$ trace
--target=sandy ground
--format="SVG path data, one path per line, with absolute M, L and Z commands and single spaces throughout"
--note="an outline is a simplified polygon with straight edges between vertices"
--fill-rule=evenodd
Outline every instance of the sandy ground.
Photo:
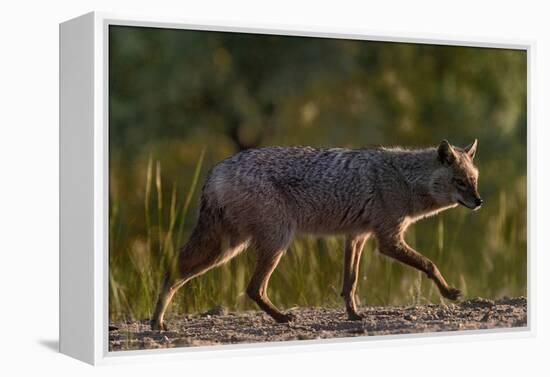
M 360 311 L 366 315 L 362 321 L 349 321 L 343 308 L 296 308 L 288 310 L 297 316 L 297 320 L 289 324 L 277 324 L 262 312 L 229 313 L 222 307 L 217 307 L 205 313 L 172 318 L 167 321 L 169 331 L 151 331 L 147 321 L 121 322 L 110 322 L 109 343 L 110 351 L 140 349 L 161 348 L 275 341 L 353 337 L 389 334 L 401 334 L 516 327 L 523 327 L 527 325 L 527 298 L 519 297 L 494 301 L 478 298 L 465 301 L 458 304 L 440 305 L 427 305 L 404 307 L 365 307 Z

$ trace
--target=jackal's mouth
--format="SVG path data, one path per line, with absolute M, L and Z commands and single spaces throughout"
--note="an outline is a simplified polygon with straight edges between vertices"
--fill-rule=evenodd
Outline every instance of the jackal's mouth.
M 474 206 L 470 205 L 466 204 L 466 203 L 459 199 L 457 199 L 457 202 L 463 206 L 469 209 L 474 210 L 476 210 L 481 206 L 473 205 Z
M 463 206 L 469 209 L 473 209 L 472 207 L 466 204 L 466 203 L 459 199 L 457 199 L 457 202 Z

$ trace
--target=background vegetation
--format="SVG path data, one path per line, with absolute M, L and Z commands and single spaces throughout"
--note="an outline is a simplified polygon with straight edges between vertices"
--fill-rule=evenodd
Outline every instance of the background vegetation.
M 445 138 L 462 147 L 478 137 L 477 163 L 480 169 L 480 191 L 486 204 L 475 214 L 462 207 L 417 224 L 409 230 L 408 241 L 437 264 L 450 283 L 462 289 L 466 296 L 500 297 L 506 295 L 526 295 L 527 235 L 526 206 L 526 53 L 515 50 L 359 41 L 110 26 L 110 318 L 148 318 L 151 314 L 164 267 L 194 227 L 201 184 L 211 165 L 242 149 L 268 145 L 297 145 L 359 147 L 372 144 L 418 146 L 434 145 Z M 342 279 L 343 239 L 335 237 L 322 239 L 301 236 L 293 243 L 270 281 L 270 296 L 278 306 L 341 305 L 339 294 Z M 375 241 L 369 241 L 362 260 L 358 295 L 363 305 L 410 304 L 441 300 L 436 288 L 419 273 L 377 254 Z M 179 291 L 170 313 L 191 313 L 222 304 L 236 311 L 256 308 L 244 293 L 252 268 L 254 253 L 250 251 L 194 280 Z

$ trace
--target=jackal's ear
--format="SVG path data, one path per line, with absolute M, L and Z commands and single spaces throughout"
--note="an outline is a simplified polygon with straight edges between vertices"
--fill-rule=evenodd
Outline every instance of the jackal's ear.
M 478 141 L 476 138 L 472 143 L 465 148 L 464 147 L 464 152 L 468 154 L 471 159 L 474 159 L 476 153 L 478 142 Z
M 438 148 L 438 159 L 443 163 L 451 165 L 456 159 L 456 155 L 454 150 L 450 143 L 446 140 L 443 140 L 440 144 Z

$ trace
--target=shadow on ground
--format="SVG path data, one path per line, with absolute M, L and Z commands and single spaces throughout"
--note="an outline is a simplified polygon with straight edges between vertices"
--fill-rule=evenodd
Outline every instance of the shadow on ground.
M 39 340 L 38 343 L 49 350 L 57 353 L 58 351 L 59 353 L 59 340 L 55 339 L 57 340 Z

